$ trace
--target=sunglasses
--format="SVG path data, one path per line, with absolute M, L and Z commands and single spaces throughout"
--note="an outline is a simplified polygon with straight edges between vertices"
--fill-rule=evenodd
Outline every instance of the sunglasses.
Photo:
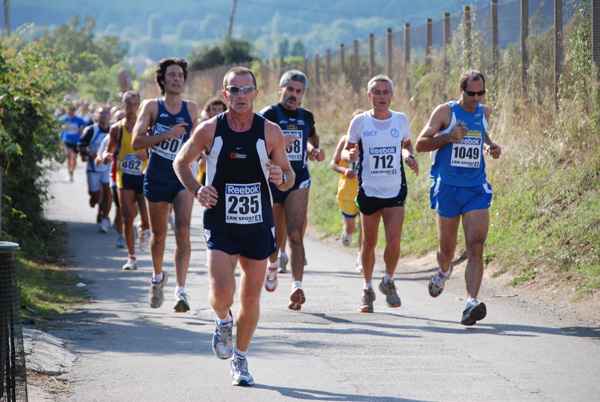
M 240 91 L 247 95 L 251 94 L 252 93 L 256 90 L 256 86 L 246 86 L 242 87 L 234 86 L 229 86 L 225 88 L 230 94 L 235 95 L 239 95 Z
M 465 89 L 464 91 L 468 96 L 472 97 L 476 95 L 481 96 L 485 95 L 486 91 L 485 89 L 481 91 L 477 92 L 471 91 Z

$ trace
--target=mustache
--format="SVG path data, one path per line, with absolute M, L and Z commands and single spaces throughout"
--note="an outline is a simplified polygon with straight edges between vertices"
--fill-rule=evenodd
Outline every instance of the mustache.
M 286 100 L 286 101 L 288 100 L 292 100 L 296 101 L 297 99 L 292 95 L 293 96 L 289 96 Z

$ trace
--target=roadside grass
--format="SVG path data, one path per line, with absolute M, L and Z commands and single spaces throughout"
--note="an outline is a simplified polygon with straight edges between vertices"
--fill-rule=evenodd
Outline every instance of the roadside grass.
M 15 256 L 15 268 L 20 299 L 22 317 L 37 320 L 47 320 L 68 312 L 70 308 L 85 302 L 89 296 L 86 291 L 75 286 L 82 280 L 65 269 L 65 260 L 62 256 L 66 254 L 64 238 L 64 233 L 57 224 L 51 223 L 54 227 L 53 233 L 49 238 L 43 248 L 44 253 L 33 253 L 26 250 L 18 251 Z

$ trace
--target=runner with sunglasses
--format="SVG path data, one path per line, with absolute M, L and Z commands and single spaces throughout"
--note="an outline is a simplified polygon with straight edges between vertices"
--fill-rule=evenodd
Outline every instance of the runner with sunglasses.
M 198 123 L 198 105 L 191 101 L 183 100 L 181 96 L 188 74 L 186 60 L 178 58 L 162 59 L 157 65 L 155 78 L 163 97 L 144 101 L 140 109 L 140 113 L 133 130 L 132 147 L 134 151 L 149 149 L 150 155 L 144 178 L 144 192 L 147 202 L 151 233 L 150 248 L 154 272 L 149 293 L 149 303 L 151 308 L 159 308 L 164 301 L 163 289 L 168 279 L 168 274 L 163 269 L 163 260 L 168 224 L 169 205 L 172 204 L 175 215 L 175 234 L 176 244 L 174 260 L 176 275 L 176 283 L 174 312 L 186 312 L 190 309 L 188 296 L 185 292 L 185 285 L 191 253 L 190 236 L 190 225 L 193 202 L 193 197 L 179 181 L 173 169 L 173 161 L 185 142 L 189 139 L 191 133 Z
M 219 359 L 231 359 L 230 364 L 233 385 L 249 386 L 254 384 L 252 377 L 249 373 L 246 355 L 260 316 L 260 295 L 266 271 L 267 259 L 275 250 L 275 235 L 270 183 L 285 191 L 294 183 L 294 173 L 289 163 L 285 150 L 283 133 L 279 127 L 253 112 L 253 104 L 258 93 L 254 72 L 244 67 L 235 67 L 226 73 L 223 83 L 223 95 L 227 102 L 227 111 L 201 123 L 175 159 L 174 168 L 179 178 L 189 191 L 205 209 L 203 222 L 208 254 L 208 270 L 210 289 L 210 303 L 216 315 L 216 326 L 213 338 L 213 351 Z M 206 153 L 207 167 L 206 186 L 199 185 L 188 166 L 202 153 Z M 234 348 L 233 335 L 234 319 L 231 311 L 236 287 L 235 271 L 238 261 L 241 267 L 241 273 L 239 294 L 240 306 L 235 322 L 237 328 Z
M 264 109 L 259 113 L 267 119 L 279 125 L 283 131 L 285 138 L 286 151 L 292 167 L 296 175 L 295 182 L 289 190 L 282 191 L 271 183 L 271 188 L 273 195 L 277 248 L 279 250 L 283 238 L 287 235 L 291 251 L 292 286 L 288 308 L 294 310 L 300 310 L 305 298 L 302 286 L 305 256 L 305 251 L 303 242 L 304 230 L 306 224 L 310 182 L 311 181 L 307 163 L 308 159 L 322 161 L 325 157 L 324 151 L 319 148 L 319 137 L 315 128 L 314 117 L 311 111 L 300 107 L 302 99 L 308 88 L 308 81 L 305 74 L 297 70 L 291 70 L 284 73 L 280 79 L 279 90 L 280 99 L 278 103 Z M 270 262 L 265 281 L 265 287 L 267 291 L 275 291 L 277 284 L 277 272 L 285 272 L 276 252 L 270 258 Z
M 462 218 L 468 260 L 465 275 L 467 298 L 466 306 L 460 324 L 470 326 L 483 319 L 487 313 L 485 304 L 477 300 L 483 276 L 483 250 L 489 227 L 489 209 L 492 199 L 492 190 L 486 179 L 484 151 L 497 160 L 501 154 L 501 147 L 493 143 L 487 131 L 490 114 L 490 108 L 479 103 L 485 94 L 485 78 L 479 71 L 471 70 L 462 74 L 460 78 L 460 99 L 440 105 L 434 110 L 427 124 L 419 135 L 416 145 L 417 152 L 431 152 L 432 166 L 430 176 L 433 180 L 430 192 L 431 209 L 436 209 L 439 246 L 437 254 L 439 269 L 429 284 L 429 294 L 433 297 L 438 297 L 443 291 L 445 283 L 452 272 L 459 225 Z

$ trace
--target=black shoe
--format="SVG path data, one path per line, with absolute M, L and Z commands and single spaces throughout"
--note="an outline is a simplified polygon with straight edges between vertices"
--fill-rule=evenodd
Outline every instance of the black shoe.
M 476 322 L 485 318 L 487 313 L 485 303 L 481 302 L 474 306 L 469 307 L 464 310 L 461 322 L 461 324 L 467 326 L 473 326 Z

